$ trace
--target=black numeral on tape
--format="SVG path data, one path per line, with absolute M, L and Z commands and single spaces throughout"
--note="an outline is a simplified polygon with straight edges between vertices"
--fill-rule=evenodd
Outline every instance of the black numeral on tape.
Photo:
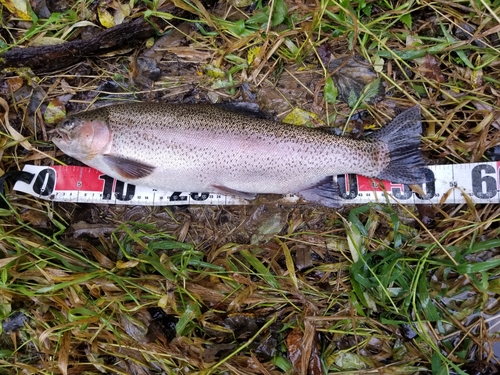
M 498 191 L 497 186 L 497 182 L 495 178 L 496 174 L 496 170 L 493 166 L 486 164 L 482 164 L 474 167 L 471 172 L 472 186 L 473 195 L 481 199 L 488 199 L 492 198 L 496 196 Z
M 435 180 L 435 176 L 432 170 L 428 169 L 425 169 L 424 176 L 425 174 L 425 180 L 428 181 L 424 184 L 420 184 L 420 186 L 424 192 L 426 194 L 423 196 L 417 193 L 416 196 L 420 199 L 431 199 L 436 196 Z
M 127 184 L 122 181 L 117 180 L 115 185 L 115 179 L 109 176 L 105 175 L 101 175 L 98 179 L 104 180 L 104 185 L 102 193 L 102 200 L 111 200 L 114 192 L 115 198 L 120 201 L 128 201 L 133 199 L 135 194 L 136 185 Z
M 181 196 L 182 192 L 175 192 L 170 196 L 169 200 L 172 201 L 185 201 L 189 198 L 186 196 Z
M 132 200 L 135 194 L 135 189 L 136 189 L 135 185 L 127 184 L 129 183 L 126 184 L 122 181 L 117 180 L 115 186 L 115 196 L 117 200 L 123 201 L 127 201 Z M 125 189 L 125 185 L 126 187 L 126 192 Z
M 337 181 L 339 189 L 339 194 L 341 198 L 346 199 L 355 199 L 358 195 L 358 185 L 357 176 L 353 174 L 346 175 L 337 175 Z
M 201 192 L 203 193 L 190 193 L 189 196 L 192 199 L 196 201 L 204 201 L 208 199 L 210 194 L 206 192 Z M 175 192 L 170 196 L 169 200 L 172 201 L 184 201 L 188 200 L 188 196 L 182 195 L 181 196 L 182 192 Z
M 51 195 L 54 190 L 55 186 L 56 178 L 56 174 L 54 170 L 49 168 L 47 168 L 40 171 L 37 176 L 33 184 L 33 191 L 37 194 L 43 196 L 47 196 Z
M 209 193 L 205 192 L 201 193 L 190 193 L 191 200 L 192 199 L 196 201 L 204 201 L 208 199 L 209 197 Z

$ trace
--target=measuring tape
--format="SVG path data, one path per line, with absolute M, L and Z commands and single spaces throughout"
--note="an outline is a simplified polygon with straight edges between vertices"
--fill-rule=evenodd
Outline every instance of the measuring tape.
M 42 199 L 62 202 L 163 206 L 174 205 L 244 205 L 250 202 L 233 195 L 226 195 L 207 192 L 169 192 L 137 186 L 114 179 L 92 168 L 75 166 L 62 166 L 44 167 L 25 164 L 23 171 L 33 174 L 31 181 L 17 181 L 14 186 L 14 190 L 32 195 Z M 422 184 L 423 195 L 415 193 L 406 185 L 376 180 L 356 175 L 338 175 L 337 179 L 341 204 L 363 204 L 371 202 L 386 202 L 388 194 L 402 204 L 457 204 L 466 202 L 465 195 L 474 203 L 500 203 L 500 176 L 499 172 L 500 162 L 478 163 L 428 166 L 425 171 L 428 183 Z M 295 202 L 300 199 L 291 193 L 282 196 L 282 202 Z

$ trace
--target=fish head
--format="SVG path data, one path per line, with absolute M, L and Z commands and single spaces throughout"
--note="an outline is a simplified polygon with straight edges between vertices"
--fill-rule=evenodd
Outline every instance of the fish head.
M 55 128 L 58 135 L 51 140 L 66 154 L 74 158 L 83 162 L 92 160 L 96 155 L 108 153 L 111 148 L 112 138 L 112 132 L 105 119 L 97 117 L 91 117 L 83 115 L 75 115 L 64 120 Z

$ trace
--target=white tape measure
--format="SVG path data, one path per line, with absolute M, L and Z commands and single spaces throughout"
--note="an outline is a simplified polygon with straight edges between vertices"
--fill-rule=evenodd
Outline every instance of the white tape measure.
M 116 180 L 90 167 L 64 166 L 40 167 L 42 166 L 25 165 L 23 171 L 34 174 L 30 183 L 17 181 L 14 186 L 14 190 L 32 195 L 42 199 L 63 202 L 140 205 L 158 206 L 187 204 L 208 205 L 241 205 L 250 203 L 238 197 L 207 192 L 169 192 L 137 186 Z M 465 203 L 464 193 L 475 203 L 500 203 L 500 178 L 499 171 L 500 161 L 479 163 L 429 166 L 426 170 L 427 180 L 433 181 L 422 186 L 425 197 L 410 190 L 408 186 L 401 184 L 394 184 L 387 181 L 380 181 L 356 175 L 337 175 L 341 204 L 362 204 L 370 202 L 387 202 L 387 194 L 403 204 L 432 204 L 445 203 L 452 204 Z M 291 194 L 283 195 L 283 200 L 291 202 L 297 201 L 298 197 Z

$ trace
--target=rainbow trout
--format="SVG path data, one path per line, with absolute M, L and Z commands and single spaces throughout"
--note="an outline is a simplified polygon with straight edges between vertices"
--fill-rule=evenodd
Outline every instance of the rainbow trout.
M 70 116 L 57 126 L 58 136 L 52 140 L 64 153 L 114 178 L 137 185 L 175 192 L 202 192 L 234 194 L 250 200 L 260 193 L 294 193 L 309 201 L 333 207 L 338 207 L 338 187 L 333 176 L 350 173 L 386 180 L 396 183 L 415 184 L 424 182 L 424 163 L 419 150 L 421 130 L 420 108 L 416 106 L 405 111 L 383 128 L 359 140 L 334 135 L 327 129 L 301 127 L 246 115 L 213 105 L 197 104 L 193 105 L 158 103 L 134 103 L 108 106 Z

